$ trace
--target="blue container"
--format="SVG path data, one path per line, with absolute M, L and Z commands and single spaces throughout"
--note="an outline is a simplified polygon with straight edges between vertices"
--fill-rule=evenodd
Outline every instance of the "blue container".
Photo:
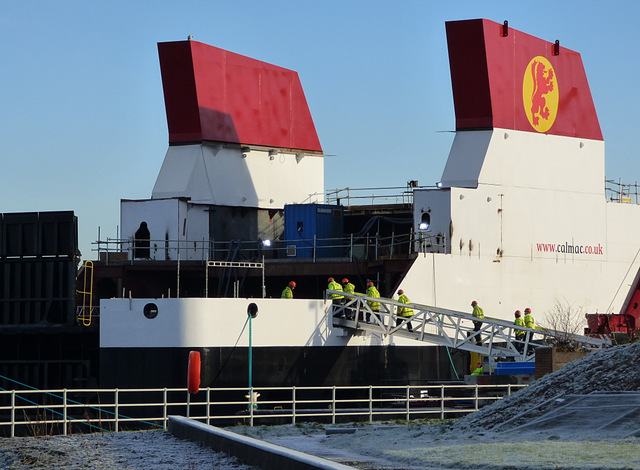
M 338 257 L 345 256 L 346 249 L 344 239 L 344 230 L 343 207 L 338 205 L 308 204 L 290 204 L 284 206 L 284 234 L 287 256 L 299 258 L 313 258 L 315 245 L 315 258 Z
M 494 370 L 494 375 L 535 375 L 535 362 L 498 362 Z

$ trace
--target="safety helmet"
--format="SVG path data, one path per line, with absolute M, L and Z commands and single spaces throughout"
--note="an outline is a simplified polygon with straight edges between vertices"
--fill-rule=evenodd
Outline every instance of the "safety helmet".
M 477 301 L 473 300 L 475 301 L 472 301 L 471 306 L 473 306 L 477 305 Z
M 345 284 L 349 282 L 350 281 L 346 278 L 343 278 L 342 280 L 342 284 Z
M 329 277 L 327 282 L 333 282 L 334 280 L 334 278 L 333 277 Z
M 370 280 L 367 284 L 367 287 L 370 287 L 374 285 L 375 284 L 371 281 Z
M 525 313 L 531 313 L 531 309 L 530 308 L 526 308 L 525 311 Z
M 521 314 L 520 310 L 516 310 L 515 312 L 515 316 L 520 316 Z
M 290 287 L 294 288 L 296 287 L 296 283 L 293 281 L 292 280 L 289 284 Z
M 400 295 L 404 294 L 404 291 L 401 289 L 397 291 L 398 295 Z

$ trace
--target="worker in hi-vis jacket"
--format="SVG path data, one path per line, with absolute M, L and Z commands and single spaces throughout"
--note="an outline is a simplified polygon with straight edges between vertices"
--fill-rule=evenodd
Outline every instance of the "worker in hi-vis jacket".
M 471 304 L 473 308 L 472 317 L 479 319 L 484 319 L 483 309 L 478 305 L 477 301 L 473 300 Z M 476 345 L 482 345 L 482 337 L 478 332 L 480 331 L 483 322 L 477 320 L 473 320 L 474 328 L 474 332 L 477 332 L 476 341 Z
M 409 318 L 414 316 L 413 309 L 408 307 L 400 306 L 397 310 L 397 317 Z M 398 290 L 399 297 L 398 300 L 401 303 L 405 304 L 409 304 L 410 302 L 409 298 L 406 295 L 402 289 Z M 410 321 L 406 321 L 408 331 L 412 332 L 412 325 Z M 396 320 L 396 326 L 399 326 L 403 321 L 402 319 L 398 318 Z
M 286 299 L 292 299 L 293 297 L 293 289 L 295 289 L 296 285 L 295 281 L 291 281 L 285 288 L 282 292 L 281 297 L 281 298 Z

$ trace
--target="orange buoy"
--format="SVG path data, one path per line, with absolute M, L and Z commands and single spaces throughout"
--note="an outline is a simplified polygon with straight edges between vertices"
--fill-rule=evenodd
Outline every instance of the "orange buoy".
M 191 351 L 189 355 L 188 366 L 187 388 L 189 393 L 194 394 L 198 393 L 200 384 L 201 366 L 201 359 L 199 351 Z

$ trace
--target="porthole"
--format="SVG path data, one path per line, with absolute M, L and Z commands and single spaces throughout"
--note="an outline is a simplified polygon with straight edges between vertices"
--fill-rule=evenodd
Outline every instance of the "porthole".
M 156 304 L 153 303 L 149 303 L 144 306 L 143 311 L 145 317 L 149 319 L 153 319 L 157 317 L 158 313 L 158 308 Z

